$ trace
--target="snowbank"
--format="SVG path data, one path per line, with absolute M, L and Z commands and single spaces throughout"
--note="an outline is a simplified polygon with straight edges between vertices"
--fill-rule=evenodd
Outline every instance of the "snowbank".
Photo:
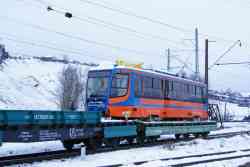
M 5 63 L 0 66 L 0 78 L 1 82 L 0 87 L 0 108 L 3 109 L 48 109 L 50 110 L 57 109 L 56 100 L 56 95 L 55 97 L 58 81 L 58 76 L 65 64 L 60 63 L 56 62 L 45 62 L 38 60 L 34 59 L 26 60 L 16 60 L 8 59 Z

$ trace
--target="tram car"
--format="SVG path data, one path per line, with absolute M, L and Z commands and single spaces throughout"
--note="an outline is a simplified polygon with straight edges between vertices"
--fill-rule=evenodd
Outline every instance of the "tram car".
M 104 116 L 114 119 L 126 119 L 157 120 L 169 120 L 174 121 L 191 120 L 208 120 L 208 100 L 206 92 L 206 85 L 203 83 L 180 77 L 166 73 L 147 70 L 131 67 L 122 67 L 118 66 L 111 69 L 102 69 L 90 70 L 88 74 L 87 87 L 86 106 L 88 111 L 102 111 Z

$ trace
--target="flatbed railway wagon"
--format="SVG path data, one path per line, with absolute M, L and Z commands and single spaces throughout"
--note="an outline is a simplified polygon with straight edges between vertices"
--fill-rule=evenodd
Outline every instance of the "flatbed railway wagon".
M 18 142 L 23 143 L 48 141 L 57 140 L 61 140 L 66 149 L 72 149 L 73 145 L 76 144 L 82 143 L 86 146 L 87 150 L 94 151 L 100 147 L 105 146 L 115 147 L 120 144 L 121 141 L 125 141 L 129 143 L 136 142 L 143 144 L 146 140 L 157 139 L 160 135 L 167 134 L 175 134 L 177 137 L 185 134 L 206 135 L 211 131 L 216 129 L 216 122 L 208 121 L 199 121 L 195 122 L 185 121 L 143 122 L 145 121 L 132 120 L 128 121 L 124 120 L 103 120 L 101 112 L 93 111 L 78 112 L 76 111 L 45 111 L 23 110 L 0 110 L 0 139 L 1 143 L 8 142 Z

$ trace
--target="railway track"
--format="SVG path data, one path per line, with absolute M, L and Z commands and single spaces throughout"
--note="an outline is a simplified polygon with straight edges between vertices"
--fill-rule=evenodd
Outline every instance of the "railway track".
M 54 151 L 38 153 L 27 154 L 8 156 L 4 157 L 0 157 L 0 166 L 5 166 L 18 164 L 29 163 L 37 162 L 47 160 L 51 160 L 68 158 L 78 156 L 81 154 L 81 150 L 79 149 L 74 149 L 70 151 L 62 150 Z
M 91 152 L 87 151 L 86 154 L 94 154 L 101 153 L 110 152 L 118 150 L 126 150 L 136 148 L 146 147 L 150 147 L 157 146 L 165 144 L 172 144 L 185 141 L 190 141 L 196 138 L 194 137 L 191 137 L 187 138 L 183 138 L 177 139 L 173 138 L 169 139 L 165 139 L 152 142 L 146 142 L 143 144 L 139 144 L 135 143 L 131 144 L 122 144 L 116 147 L 104 147 L 100 148 L 94 152 Z M 205 138 L 203 139 L 210 140 L 218 138 L 227 138 L 239 135 L 248 134 L 250 134 L 250 131 L 241 131 L 239 132 L 234 132 L 218 134 L 212 134 L 208 136 Z
M 79 149 L 74 149 L 71 151 L 62 150 L 56 151 L 46 152 L 29 154 L 17 155 L 2 157 L 0 157 L 0 166 L 12 165 L 17 164 L 30 163 L 48 160 L 62 159 L 67 158 L 73 157 L 81 155 L 81 150 Z M 87 154 L 89 154 L 109 152 L 117 150 L 125 150 L 134 148 L 147 147 L 151 147 L 159 145 L 177 143 L 183 141 L 190 141 L 194 139 L 194 137 L 189 137 L 191 138 L 183 139 L 168 139 L 156 141 L 155 143 L 151 142 L 148 142 L 142 145 L 137 144 L 135 143 L 131 145 L 127 144 L 123 144 L 115 148 L 110 148 L 104 147 L 100 149 L 95 152 L 87 152 Z M 206 138 L 205 139 L 209 140 L 217 138 L 233 137 L 233 136 L 245 134 L 250 134 L 250 131 L 244 131 L 242 132 L 236 132 L 220 134 L 210 135 Z M 205 156 L 217 155 L 233 153 L 237 151 L 230 151 L 226 152 L 223 152 L 207 154 L 199 155 L 193 155 L 182 157 L 176 157 L 161 159 L 159 159 L 163 161 L 170 160 L 175 160 L 187 158 L 191 158 Z M 136 162 L 133 164 L 138 165 L 148 162 L 149 161 L 142 161 L 140 162 Z M 124 164 L 113 164 L 115 165 L 110 165 L 106 167 L 112 167 L 121 166 Z M 245 152 L 249 151 L 250 153 L 250 149 L 245 149 L 247 150 L 242 150 L 240 151 Z M 180 165 L 185 166 L 185 163 Z
M 126 165 L 140 165 L 154 161 L 162 161 L 179 160 L 183 160 L 193 158 L 206 158 L 202 160 L 190 161 L 185 162 L 181 163 L 167 164 L 168 166 L 177 167 L 189 166 L 193 165 L 197 165 L 207 163 L 222 161 L 236 159 L 246 157 L 250 157 L 250 149 L 244 149 L 242 150 L 236 150 L 220 152 L 211 153 L 203 154 L 189 155 L 185 156 L 173 157 L 159 159 L 151 160 L 139 161 L 128 164 L 114 164 L 110 165 L 100 166 L 98 167 L 118 167 Z M 225 155 L 225 157 L 214 158 L 210 158 L 206 159 L 207 157 L 214 156 L 223 156 L 221 155 Z M 236 155 L 232 155 L 235 153 L 240 152 L 238 151 L 243 152 L 247 154 Z

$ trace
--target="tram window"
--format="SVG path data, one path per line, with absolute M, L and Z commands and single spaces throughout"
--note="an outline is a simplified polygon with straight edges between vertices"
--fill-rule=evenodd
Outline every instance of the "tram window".
M 157 89 L 161 89 L 162 87 L 162 83 L 160 79 L 153 79 L 153 88 Z
M 204 96 L 204 88 L 201 87 L 201 98 L 205 97 Z
M 175 85 L 176 85 L 176 97 L 179 98 L 181 97 L 181 85 L 178 81 Z
M 196 97 L 200 98 L 201 96 L 201 87 L 197 86 L 196 87 Z
M 152 78 L 148 77 L 144 77 L 143 80 L 143 96 L 146 97 L 152 97 L 152 94 L 153 82 Z
M 148 88 L 152 88 L 153 85 L 152 78 L 146 77 L 144 77 L 143 82 L 143 87 Z
M 180 90 L 180 84 L 177 82 L 173 82 L 173 92 L 172 97 L 177 98 L 178 98 L 180 93 L 179 94 Z
M 154 77 L 153 82 L 152 97 L 155 98 L 163 98 L 163 90 L 162 87 L 163 89 L 162 81 L 163 80 L 155 78 Z
M 184 94 L 184 98 L 190 97 L 189 96 L 189 85 L 188 84 L 184 84 L 184 92 L 183 90 Z
M 126 95 L 128 87 L 128 75 L 126 74 L 115 74 L 115 75 L 112 80 L 112 86 L 111 93 L 111 97 L 117 97 Z
M 203 91 L 203 97 L 206 98 L 207 94 L 206 88 L 204 86 Z
M 186 84 L 186 96 L 189 97 L 190 97 L 190 85 L 188 84 Z
M 135 95 L 139 97 L 142 96 L 142 78 L 140 76 L 136 76 L 135 83 Z
M 181 83 L 180 84 L 179 97 L 180 98 L 184 98 L 185 96 L 185 84 Z
M 170 90 L 169 92 L 169 87 L 170 81 L 166 80 L 165 81 L 165 88 L 164 97 L 167 98 L 169 94 Z
M 168 94 L 167 94 L 169 98 L 173 97 L 173 81 L 168 81 Z
M 169 92 L 171 92 L 173 91 L 173 81 L 168 81 L 168 86 L 169 90 L 168 88 Z
M 192 87 L 192 95 L 193 97 L 197 95 L 196 94 L 195 85 L 190 86 Z

